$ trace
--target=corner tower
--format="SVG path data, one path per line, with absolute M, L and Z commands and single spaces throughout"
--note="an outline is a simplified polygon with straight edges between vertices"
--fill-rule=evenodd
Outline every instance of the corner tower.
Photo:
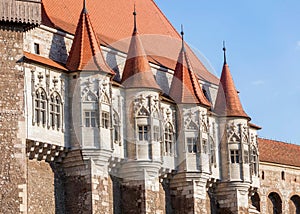
M 160 95 L 162 90 L 156 82 L 146 55 L 137 27 L 137 14 L 134 9 L 134 27 L 130 43 L 126 61 L 121 82 L 124 87 L 125 103 L 125 132 L 126 153 L 127 157 L 120 170 L 120 175 L 122 178 L 124 190 L 122 194 L 123 201 L 123 210 L 127 213 L 152 213 L 154 209 L 158 212 L 162 212 L 161 207 L 157 207 L 156 199 L 160 198 L 159 193 L 161 186 L 159 182 L 159 171 L 161 167 L 161 154 L 160 137 L 162 133 L 162 117 L 160 103 Z M 161 203 L 165 199 L 160 199 Z
M 90 213 L 109 213 L 113 206 L 109 203 L 111 199 L 110 187 L 108 187 L 110 180 L 108 165 L 113 150 L 112 137 L 112 107 L 111 80 L 114 73 L 105 62 L 98 39 L 94 31 L 90 17 L 84 0 L 83 6 L 77 26 L 72 45 L 66 65 L 69 75 L 69 107 L 67 112 L 70 119 L 70 139 L 69 146 L 70 150 L 64 162 L 64 171 L 66 175 L 65 190 L 66 188 L 66 196 L 70 196 L 66 200 L 66 211 L 70 213 L 82 212 L 85 210 Z M 84 203 L 81 198 L 87 198 Z M 104 187 L 104 191 L 100 190 Z
M 226 60 L 226 49 L 224 44 L 224 62 L 217 96 L 214 111 L 218 115 L 219 121 L 220 156 L 221 166 L 221 180 L 217 187 L 217 197 L 219 205 L 222 211 L 229 210 L 233 213 L 251 213 L 249 209 L 249 199 L 254 189 L 258 187 L 258 183 L 256 182 L 258 175 L 253 169 L 255 164 L 257 166 L 257 154 L 253 153 L 254 149 L 256 152 L 256 130 L 251 128 L 251 125 L 249 124 L 250 118 L 245 112 L 240 101 L 229 67 Z
M 178 58 L 169 94 L 172 99 L 176 102 L 177 108 L 177 138 L 176 142 L 177 148 L 177 172 L 170 181 L 170 185 L 172 196 L 175 199 L 174 208 L 178 213 L 207 213 L 206 202 L 207 196 L 206 192 L 207 182 L 211 173 L 209 153 L 210 143 L 209 119 L 208 114 L 211 107 L 211 104 L 205 96 L 202 90 L 198 80 L 193 70 L 190 60 L 186 51 L 183 30 L 182 33 L 182 46 Z

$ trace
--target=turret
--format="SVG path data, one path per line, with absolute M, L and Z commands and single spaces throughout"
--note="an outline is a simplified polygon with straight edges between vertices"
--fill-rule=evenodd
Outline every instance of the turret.
M 110 80 L 114 73 L 105 62 L 98 39 L 95 33 L 84 0 L 84 5 L 80 15 L 69 56 L 67 60 L 66 66 L 69 70 L 70 76 L 70 88 L 72 104 L 72 115 L 70 115 L 73 121 L 74 128 L 71 134 L 72 139 L 71 144 L 71 148 L 96 149 L 101 149 L 110 150 L 112 149 L 110 136 L 111 136 L 111 97 Z
M 178 134 L 177 138 L 178 155 L 178 162 L 179 170 L 194 171 L 203 171 L 209 172 L 208 157 L 208 149 L 209 147 L 208 142 L 209 138 L 208 131 L 208 123 L 207 113 L 212 104 L 208 101 L 203 92 L 196 76 L 194 72 L 186 50 L 183 37 L 184 35 L 183 31 L 181 32 L 182 38 L 182 46 L 179 54 L 170 89 L 169 95 L 176 103 L 178 108 L 180 120 L 181 120 L 178 124 Z
M 226 49 L 224 44 L 223 52 L 224 50 L 224 62 L 218 91 L 214 111 L 219 116 L 219 130 L 221 166 L 221 182 L 218 186 L 218 194 L 224 198 L 231 198 L 227 204 L 225 199 L 219 204 L 223 208 L 229 208 L 234 213 L 248 213 L 248 202 L 249 192 L 252 181 L 252 174 L 250 170 L 251 164 L 250 156 L 251 152 L 250 139 L 250 128 L 249 124 L 250 118 L 245 112 L 240 101 L 229 67 L 226 60 Z M 235 200 L 236 206 L 232 207 L 231 200 Z
M 134 10 L 134 28 L 131 39 L 124 69 L 121 82 L 125 88 L 126 100 L 126 114 L 127 118 L 126 122 L 127 134 L 126 138 L 127 140 L 127 153 L 128 159 L 145 160 L 151 160 L 160 161 L 160 147 L 161 123 L 160 102 L 159 97 L 161 90 L 155 80 L 149 63 L 138 32 L 136 22 L 136 13 Z
M 176 204 L 176 211 L 179 213 L 206 213 L 205 209 L 201 209 L 208 203 L 206 195 L 207 189 L 207 183 L 211 175 L 210 160 L 211 143 L 210 130 L 210 120 L 208 117 L 208 113 L 211 107 L 211 104 L 205 96 L 202 90 L 198 80 L 194 72 L 186 50 L 183 36 L 185 35 L 182 30 L 182 46 L 178 58 L 169 94 L 172 99 L 176 102 L 177 108 L 177 137 L 176 141 L 177 149 L 177 169 L 178 173 L 174 175 L 170 181 L 170 186 L 173 199 L 179 202 L 183 201 L 185 202 Z

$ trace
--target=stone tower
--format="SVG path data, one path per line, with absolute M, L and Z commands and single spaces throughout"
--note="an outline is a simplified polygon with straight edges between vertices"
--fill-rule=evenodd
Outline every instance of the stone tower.
M 224 63 L 214 110 L 219 118 L 219 128 L 221 172 L 221 180 L 217 186 L 217 194 L 218 204 L 221 209 L 221 212 L 230 211 L 233 213 L 249 213 L 249 196 L 251 196 L 253 190 L 257 185 L 256 180 L 258 175 L 257 170 L 257 153 L 255 158 L 252 152 L 254 149 L 251 142 L 250 135 L 253 135 L 251 125 L 249 124 L 250 118 L 244 111 L 241 103 L 230 72 L 229 67 L 226 61 L 226 50 L 224 46 Z
M 26 212 L 27 202 L 27 171 L 25 150 L 26 146 L 26 135 L 24 105 L 24 73 L 22 67 L 22 62 L 24 39 L 25 32 L 35 27 L 41 23 L 41 4 L 40 0 L 35 0 L 28 2 L 12 0 L 1 0 L 0 3 L 0 59 L 1 63 L 0 72 L 0 95 L 1 99 L 0 108 L 0 148 L 1 152 L 0 177 L 0 187 L 1 191 L 0 202 L 0 213 L 6 213 L 9 211 L 12 213 Z
M 122 197 L 123 203 L 123 209 L 125 213 L 153 213 L 153 209 L 156 210 L 160 209 L 155 201 L 159 198 L 159 190 L 160 186 L 159 179 L 159 171 L 161 167 L 161 149 L 160 142 L 162 125 L 160 107 L 160 98 L 161 90 L 155 80 L 144 49 L 142 43 L 137 27 L 136 13 L 134 10 L 134 28 L 131 39 L 121 82 L 124 86 L 125 104 L 125 126 L 126 160 L 122 165 L 119 176 L 122 178 L 123 188 L 123 193 Z
M 207 213 L 206 204 L 206 186 L 210 173 L 211 175 L 209 152 L 210 144 L 209 123 L 208 114 L 211 104 L 204 95 L 194 72 L 186 50 L 183 38 L 183 31 L 182 34 L 182 46 L 178 58 L 170 90 L 170 97 L 177 103 L 177 115 L 178 119 L 177 124 L 177 173 L 170 181 L 170 188 L 173 193 L 172 195 L 175 199 L 174 207 L 176 213 Z
M 66 212 L 75 213 L 79 210 L 83 211 L 86 210 L 90 213 L 96 213 L 103 212 L 107 213 L 111 212 L 111 206 L 109 206 L 110 189 L 108 186 L 110 181 L 108 170 L 109 160 L 112 154 L 112 142 L 111 135 L 112 129 L 111 80 L 114 73 L 105 62 L 100 48 L 100 44 L 95 33 L 90 19 L 89 14 L 84 2 L 83 8 L 80 15 L 72 45 L 66 65 L 69 71 L 69 101 L 70 107 L 67 113 L 71 120 L 69 125 L 70 131 L 70 151 L 64 161 L 63 166 L 65 174 L 65 186 L 66 202 L 65 206 Z M 101 196 L 101 202 L 98 201 Z

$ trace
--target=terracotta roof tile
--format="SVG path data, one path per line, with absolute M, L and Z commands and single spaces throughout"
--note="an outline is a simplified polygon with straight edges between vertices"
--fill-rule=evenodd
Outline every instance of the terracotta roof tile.
M 182 103 L 189 104 L 199 104 L 203 105 L 207 107 L 211 107 L 211 103 L 208 101 L 204 95 L 197 78 L 196 77 L 193 70 L 187 53 L 183 44 L 181 50 L 179 54 L 178 59 L 173 78 L 171 85 L 169 94 L 172 99 L 178 104 Z
M 141 42 L 138 31 L 134 30 L 129 48 L 125 65 L 121 82 L 126 88 L 152 88 L 156 89 L 161 90 L 161 89 L 156 82 L 153 75 L 152 71 Z
M 24 52 L 25 61 L 26 60 L 28 60 L 36 62 L 40 64 L 41 64 L 55 68 L 60 70 L 67 71 L 68 69 L 61 64 L 50 59 L 34 54 L 28 52 Z
M 234 82 L 232 77 L 230 71 L 228 64 L 225 62 L 223 66 L 222 74 L 221 75 L 220 82 L 217 95 L 214 111 L 219 115 L 221 116 L 236 117 L 242 117 L 246 118 L 250 120 L 250 118 L 245 112 L 240 101 L 237 90 L 236 90 Z
M 300 147 L 299 145 L 291 144 L 286 143 L 272 140 L 259 138 L 258 141 L 259 153 L 259 157 L 260 161 L 272 163 L 282 164 L 287 165 L 300 167 Z
M 79 20 L 77 26 L 70 53 L 66 64 L 67 68 L 71 71 L 85 70 L 100 71 L 111 74 L 115 74 L 109 67 L 103 57 L 97 37 L 95 34 L 89 15 L 85 7 L 84 7 L 81 12 Z
M 139 19 L 139 31 L 144 35 L 150 35 L 141 38 L 145 50 L 151 62 L 173 69 L 175 68 L 178 56 L 177 54 L 180 49 L 180 36 L 174 28 L 152 0 L 144 0 L 140 1 L 128 0 L 102 0 L 100 1 L 87 1 L 90 18 L 99 41 L 104 45 L 114 47 L 123 52 L 127 52 L 132 32 L 132 9 L 135 1 L 138 10 L 141 15 Z M 44 11 L 43 16 L 43 24 L 60 29 L 69 33 L 74 34 L 76 29 L 79 14 L 82 8 L 82 0 L 43 0 Z M 198 77 L 217 85 L 219 81 L 217 77 L 210 73 L 203 65 L 193 52 L 187 46 L 187 50 L 195 72 Z M 127 45 L 119 46 L 116 45 L 118 41 L 125 40 L 128 39 Z M 168 38 L 168 42 L 164 41 Z

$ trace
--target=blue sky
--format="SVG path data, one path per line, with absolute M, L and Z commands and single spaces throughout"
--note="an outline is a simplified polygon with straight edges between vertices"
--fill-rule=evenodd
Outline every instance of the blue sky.
M 188 1 L 176 0 L 154 0 L 177 30 L 180 31 L 180 25 L 184 24 L 185 40 L 193 47 L 200 51 L 209 61 L 213 68 L 212 70 L 219 78 L 222 68 L 223 59 L 222 46 L 222 41 L 226 40 L 227 54 L 227 60 L 237 88 L 240 92 L 240 96 L 244 109 L 251 117 L 253 123 L 263 127 L 258 136 L 292 143 L 300 144 L 300 69 L 300 1 L 292 0 L 287 1 L 279 0 L 265 0 L 239 1 L 235 0 L 219 1 L 192 0 Z

